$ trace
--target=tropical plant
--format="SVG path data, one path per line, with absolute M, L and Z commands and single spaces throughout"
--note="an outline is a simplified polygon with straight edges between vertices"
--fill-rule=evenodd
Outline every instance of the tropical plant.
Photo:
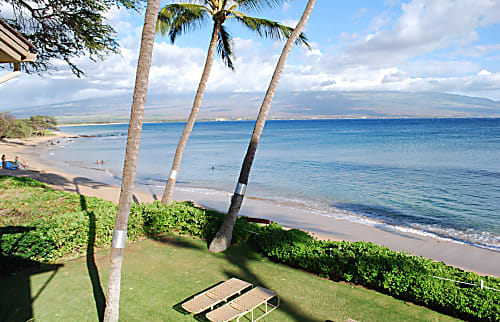
M 213 23 L 213 30 L 204 68 L 190 114 L 176 150 L 170 174 L 161 201 L 167 204 L 172 203 L 177 174 L 179 170 L 184 149 L 197 117 L 203 98 L 216 50 L 227 67 L 234 71 L 232 43 L 232 37 L 224 25 L 225 21 L 236 21 L 262 37 L 282 40 L 290 37 L 294 29 L 283 25 L 277 22 L 265 19 L 252 17 L 238 10 L 256 11 L 266 6 L 271 6 L 283 3 L 288 0 L 199 0 L 192 3 L 183 3 L 169 4 L 162 9 L 159 14 L 157 29 L 163 35 L 168 34 L 172 43 L 183 33 L 202 27 L 211 19 Z M 307 40 L 303 34 L 298 34 L 293 43 L 308 45 Z
M 47 129 L 58 130 L 57 125 L 57 121 L 54 117 L 46 115 L 38 115 L 32 116 L 28 119 L 16 119 L 13 115 L 8 112 L 0 113 L 0 138 L 22 138 L 29 137 L 33 135 L 45 135 Z
M 44 136 L 46 132 L 47 129 L 58 130 L 57 125 L 57 121 L 54 117 L 46 115 L 36 115 L 30 117 L 29 122 L 31 129 L 31 135 L 39 135 Z
M 120 195 L 113 235 L 106 304 L 104 319 L 107 321 L 118 321 L 119 315 L 120 286 L 121 278 L 121 270 L 124 254 L 128 220 L 132 201 L 132 194 L 135 178 L 139 148 L 141 137 L 145 103 L 148 86 L 148 81 L 152 58 L 155 35 L 155 28 L 158 15 L 157 15 L 160 5 L 160 0 L 150 0 L 147 5 L 137 68 L 135 85 L 130 117 L 128 134 Z
M 29 72 L 36 72 L 41 74 L 51 69 L 57 69 L 54 62 L 58 60 L 65 61 L 74 74 L 79 77 L 85 73 L 72 59 L 87 55 L 93 60 L 97 58 L 103 59 L 107 54 L 119 52 L 119 45 L 117 41 L 117 33 L 107 22 L 106 13 L 114 6 L 136 9 L 140 8 L 142 0 L 60 0 L 56 1 L 38 0 L 25 1 L 21 0 L 4 0 L 0 16 L 32 43 L 37 52 L 37 61 L 22 65 Z
M 236 189 L 232 197 L 230 207 L 222 225 L 216 235 L 209 245 L 209 250 L 213 252 L 218 252 L 226 250 L 230 246 L 234 227 L 244 196 L 251 168 L 259 142 L 273 98 L 276 92 L 280 77 L 285 65 L 286 60 L 296 40 L 305 27 L 310 16 L 316 0 L 309 0 L 304 12 L 294 31 L 287 41 L 283 49 L 264 99 L 262 103 L 254 129 L 240 173 Z

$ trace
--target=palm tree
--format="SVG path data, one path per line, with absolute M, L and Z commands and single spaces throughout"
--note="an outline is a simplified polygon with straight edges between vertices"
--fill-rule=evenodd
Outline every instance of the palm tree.
M 226 250 L 230 246 L 234 225 L 243 200 L 251 168 L 259 142 L 273 98 L 276 92 L 280 77 L 284 67 L 285 63 L 294 43 L 304 28 L 310 16 L 316 0 L 309 0 L 305 10 L 301 18 L 292 34 L 287 41 L 284 47 L 276 67 L 271 81 L 262 104 L 260 110 L 241 170 L 236 189 L 232 197 L 230 207 L 222 225 L 209 246 L 209 250 L 213 252 L 218 252 Z
M 260 10 L 264 5 L 271 6 L 286 2 L 287 0 L 199 0 L 192 3 L 180 3 L 167 5 L 160 11 L 158 21 L 157 30 L 164 35 L 168 34 L 173 44 L 176 38 L 183 33 L 200 27 L 211 19 L 213 23 L 213 30 L 204 68 L 189 117 L 177 147 L 169 177 L 161 201 L 167 204 L 172 202 L 175 185 L 184 149 L 197 117 L 202 101 L 212 66 L 216 50 L 228 68 L 234 70 L 232 44 L 232 39 L 224 24 L 228 20 L 234 20 L 263 37 L 274 39 L 284 39 L 290 37 L 294 29 L 270 20 L 252 17 L 236 10 L 240 8 L 244 10 Z M 305 36 L 301 34 L 294 42 L 298 44 L 307 44 Z
M 117 214 L 114 228 L 111 255 L 111 260 L 108 284 L 106 305 L 104 321 L 118 321 L 119 313 L 121 270 L 123 260 L 128 221 L 132 198 L 132 191 L 135 179 L 138 154 L 141 136 L 145 102 L 148 86 L 148 81 L 154 43 L 156 22 L 158 17 L 157 13 L 160 6 L 160 0 L 149 0 L 147 5 L 139 55 L 133 99 L 130 118 L 122 183 Z

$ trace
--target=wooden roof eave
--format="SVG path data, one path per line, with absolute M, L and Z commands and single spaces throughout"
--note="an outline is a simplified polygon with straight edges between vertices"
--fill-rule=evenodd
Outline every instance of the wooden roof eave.
M 4 21 L 0 18 L 0 63 L 11 63 L 31 61 L 36 61 L 36 55 L 30 51 L 35 47 L 19 33 L 10 26 Z

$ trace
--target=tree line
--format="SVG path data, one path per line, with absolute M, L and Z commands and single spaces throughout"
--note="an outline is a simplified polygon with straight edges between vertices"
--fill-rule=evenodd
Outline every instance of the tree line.
M 27 119 L 18 119 L 8 112 L 0 113 L 0 139 L 9 138 L 25 138 L 33 136 L 44 136 L 47 132 L 47 130 L 58 130 L 57 125 L 57 121 L 54 117 L 46 115 L 37 115 L 31 116 Z

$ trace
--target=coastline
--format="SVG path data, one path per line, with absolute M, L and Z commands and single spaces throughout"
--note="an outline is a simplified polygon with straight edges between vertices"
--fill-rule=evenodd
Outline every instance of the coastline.
M 500 115 L 483 116 L 479 117 L 461 116 L 434 116 L 430 115 L 416 116 L 380 116 L 358 115 L 341 115 L 337 116 L 325 115 L 317 115 L 319 116 L 303 117 L 269 117 L 267 121 L 278 121 L 309 120 L 388 120 L 411 119 L 499 119 Z M 111 122 L 97 121 L 93 122 L 73 123 L 66 123 L 58 124 L 58 127 L 84 126 L 105 125 L 128 124 L 128 121 L 121 121 Z M 244 118 L 207 118 L 198 120 L 201 122 L 222 122 L 255 121 L 255 117 L 246 117 Z M 143 122 L 144 124 L 165 123 L 173 123 L 177 122 L 181 123 L 185 123 L 187 119 L 148 119 Z
M 447 264 L 486 275 L 500 276 L 500 251 L 485 249 L 449 240 L 436 238 L 401 230 L 394 230 L 382 225 L 368 225 L 349 221 L 345 219 L 327 217 L 312 213 L 309 209 L 274 203 L 268 200 L 247 197 L 244 201 L 240 214 L 248 216 L 273 220 L 288 228 L 297 228 L 311 232 L 317 239 L 323 239 L 357 241 L 367 241 L 386 246 L 396 251 L 402 251 L 444 262 Z M 14 170 L 0 170 L 0 174 L 5 175 L 28 176 L 47 183 L 54 188 L 102 198 L 117 203 L 121 187 L 100 182 L 89 177 L 78 176 L 73 173 L 64 172 L 36 159 L 31 157 L 34 153 L 39 152 L 42 144 L 52 139 L 75 136 L 59 133 L 55 136 L 18 140 L 0 141 L 0 152 L 7 155 L 9 160 L 18 155 L 21 160 L 27 160 L 30 165 L 30 169 L 26 171 Z M 188 189 L 180 187 L 174 192 L 174 198 L 178 200 L 191 200 L 202 206 L 223 212 L 227 210 L 231 194 L 212 194 L 200 189 Z M 159 198 L 153 189 L 148 189 L 144 186 L 136 185 L 134 199 L 139 202 L 150 202 Z

